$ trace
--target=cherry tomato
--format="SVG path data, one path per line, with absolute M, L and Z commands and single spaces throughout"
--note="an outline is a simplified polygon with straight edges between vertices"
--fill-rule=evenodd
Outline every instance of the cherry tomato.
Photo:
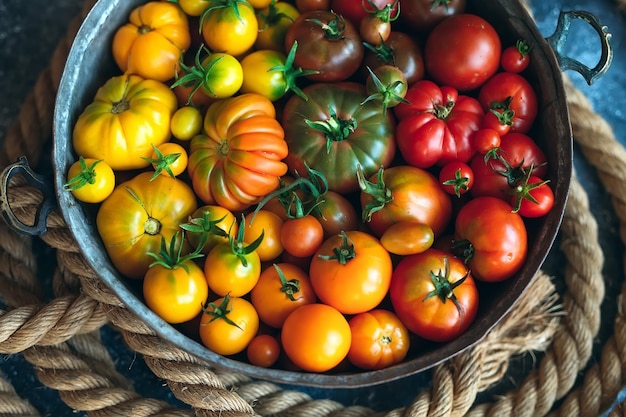
M 459 197 L 470 190 L 474 182 L 474 173 L 469 165 L 460 161 L 451 161 L 442 167 L 439 173 L 439 181 L 445 191 L 449 194 Z
M 267 334 L 261 334 L 254 337 L 247 347 L 246 351 L 249 362 L 256 366 L 268 368 L 274 365 L 280 356 L 280 345 L 278 341 L 274 336 Z
M 378 370 L 400 362 L 406 357 L 410 344 L 410 338 L 409 331 L 396 315 L 389 310 L 377 309 L 371 311 L 358 314 L 351 318 L 349 322 L 351 333 L 352 341 L 348 356 L 348 360 L 354 365 L 362 369 L 371 370 Z
M 307 257 L 313 255 L 321 245 L 324 239 L 324 230 L 319 220 L 314 215 L 306 215 L 302 217 L 288 219 L 283 225 L 280 235 L 280 240 L 284 250 L 297 257 Z
M 466 262 L 475 279 L 488 282 L 499 282 L 510 278 L 521 268 L 525 261 L 528 249 L 528 242 L 526 226 L 520 214 L 513 211 L 513 207 L 508 202 L 498 198 L 486 196 L 474 198 L 461 207 L 455 221 L 454 245 L 455 253 Z
M 489 128 L 481 128 L 473 133 L 470 139 L 471 144 L 475 151 L 482 155 L 484 155 L 495 150 L 500 147 L 501 140 L 501 136 L 496 130 Z
M 357 230 L 359 226 L 359 217 L 353 204 L 343 195 L 328 189 L 328 191 L 322 195 L 319 203 L 316 208 L 312 213 L 320 222 L 324 230 L 324 238 L 339 234 L 342 231 Z
M 254 8 L 246 1 L 227 1 L 225 2 L 211 2 L 215 4 L 207 8 L 201 17 L 201 31 L 204 41 L 210 50 L 222 52 L 234 56 L 240 56 L 249 50 L 254 44 L 258 35 L 258 24 Z
M 447 342 L 460 336 L 471 324 L 475 318 L 478 308 L 479 294 L 472 276 L 462 261 L 451 254 L 437 249 L 430 249 L 422 253 L 405 257 L 399 262 L 394 271 L 390 289 L 390 296 L 394 311 L 406 327 L 412 332 L 425 339 L 437 342 Z
M 478 88 L 496 73 L 500 65 L 501 42 L 498 34 L 491 24 L 481 17 L 473 14 L 463 13 L 446 18 L 434 27 L 427 37 L 424 48 L 424 60 L 427 72 L 438 85 L 447 85 L 463 92 Z
M 355 314 L 373 309 L 383 300 L 388 290 L 391 277 L 392 267 L 391 257 L 389 253 L 373 235 L 359 231 L 348 231 L 327 239 L 318 250 L 311 260 L 309 276 L 316 294 L 321 301 L 336 308 L 344 314 Z
M 270 261 L 276 259 L 283 251 L 283 246 L 280 239 L 283 221 L 278 215 L 268 210 L 262 209 L 255 213 L 251 212 L 245 216 L 246 228 L 246 232 L 244 238 L 244 242 L 250 244 L 256 240 L 263 232 L 263 238 L 256 250 L 261 261 Z
M 203 116 L 200 110 L 196 107 L 188 105 L 178 108 L 174 113 L 171 120 L 170 127 L 172 135 L 177 139 L 184 141 L 190 140 L 196 135 L 200 133 L 203 125 Z
M 150 158 L 146 158 L 151 164 L 155 171 L 153 177 L 154 178 L 158 175 L 166 175 L 174 178 L 185 172 L 188 162 L 188 155 L 186 149 L 180 144 L 173 142 L 166 142 L 157 146 L 153 146 L 153 152 Z
M 314 303 L 301 306 L 289 315 L 285 321 L 281 331 L 281 340 L 284 351 L 289 359 L 298 367 L 305 371 L 314 372 L 325 372 L 339 365 L 347 356 L 351 343 L 351 329 L 346 319 L 337 309 L 325 304 Z
M 500 136 L 504 135 L 510 132 L 513 122 L 514 112 L 509 109 L 490 109 L 485 112 L 482 122 L 482 128 L 486 128 L 495 130 Z
M 393 65 L 398 67 L 404 74 L 408 84 L 411 85 L 420 80 L 424 77 L 424 59 L 421 47 L 411 35 L 393 29 L 386 41 L 376 44 L 365 43 L 365 52 L 359 73 L 364 81 L 370 75 L 366 68 L 374 69 L 382 65 Z
M 426 224 L 412 221 L 401 221 L 388 227 L 382 235 L 380 241 L 384 248 L 391 253 L 404 256 L 423 252 L 431 247 L 434 241 L 434 233 L 431 227 Z
M 105 200 L 113 191 L 115 187 L 115 174 L 112 168 L 104 161 L 91 158 L 84 158 L 81 156 L 78 161 L 74 162 L 69 168 L 67 176 L 68 180 L 64 185 L 64 190 L 69 191 L 80 201 L 88 203 L 99 203 Z
M 256 13 L 259 30 L 255 44 L 255 50 L 272 50 L 284 52 L 284 48 L 286 33 L 291 24 L 296 20 L 300 13 L 295 6 L 285 1 L 270 2 L 266 8 L 258 9 Z
M 232 355 L 243 352 L 256 335 L 259 327 L 259 318 L 252 304 L 244 298 L 226 296 L 210 303 L 205 308 L 200 321 L 199 330 L 200 339 L 205 346 L 214 352 L 223 355 Z
M 520 73 L 526 69 L 529 65 L 530 61 L 529 53 L 532 48 L 528 42 L 524 40 L 518 40 L 515 45 L 509 46 L 504 49 L 501 56 L 501 67 L 505 72 Z
M 408 82 L 403 72 L 396 65 L 381 65 L 373 70 L 368 69 L 370 73 L 366 80 L 366 90 L 369 95 L 367 101 L 372 100 L 381 104 L 383 112 L 386 112 L 388 107 L 394 107 L 402 102 L 409 103 L 405 98 L 408 88 Z
M 514 188 L 514 193 L 511 199 L 511 203 L 514 207 L 514 211 L 518 212 L 522 217 L 531 218 L 541 217 L 549 213 L 554 205 L 554 194 L 548 183 L 539 177 L 533 175 L 531 170 L 528 176 Z
M 192 67 L 180 62 L 181 71 L 176 73 L 176 80 L 171 86 L 176 87 L 190 84 L 194 86 L 190 96 L 189 103 L 197 90 L 214 99 L 220 99 L 233 96 L 241 87 L 243 83 L 243 69 L 239 60 L 232 55 L 227 53 L 219 52 L 208 53 L 204 58 L 200 58 L 203 48 L 201 47 L 197 52 L 195 61 Z
M 390 20 L 397 17 L 398 13 L 399 2 L 396 0 L 331 0 L 330 3 L 331 10 L 341 15 L 358 27 L 361 21 L 369 15 L 375 14 L 379 11 L 384 11 L 387 7 Z
M 289 314 L 299 307 L 316 301 L 316 297 L 308 275 L 304 270 L 292 264 L 286 263 L 278 263 L 265 268 L 250 295 L 250 300 L 255 307 L 262 322 L 271 327 L 280 328 Z

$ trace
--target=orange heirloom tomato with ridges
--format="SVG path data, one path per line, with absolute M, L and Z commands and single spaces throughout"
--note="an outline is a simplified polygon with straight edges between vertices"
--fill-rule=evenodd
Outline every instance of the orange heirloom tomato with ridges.
M 274 105 L 269 99 L 257 94 L 249 93 L 218 101 L 212 104 L 207 110 L 204 121 L 204 132 L 191 140 L 188 170 L 195 192 L 201 200 L 208 204 L 217 204 L 234 211 L 240 211 L 258 202 L 263 197 L 279 187 L 279 178 L 287 172 L 287 166 L 282 160 L 287 156 L 288 150 L 281 124 L 277 121 Z
M 191 39 L 187 17 L 178 5 L 167 2 L 152 1 L 138 7 L 131 12 L 127 22 L 116 31 L 112 43 L 113 56 L 116 63 L 123 72 L 139 75 L 146 78 L 164 82 L 174 77 L 175 69 L 180 56 L 191 44 Z
M 152 172 L 143 172 L 116 187 L 112 193 L 99 207 L 96 219 L 97 229 L 113 264 L 120 273 L 130 278 L 143 278 L 153 260 L 149 253 L 158 253 L 162 238 L 169 242 L 180 229 L 180 226 L 197 207 L 196 199 L 192 189 L 184 181 L 161 175 L 151 181 Z
M 169 140 L 171 118 L 178 106 L 176 97 L 169 87 L 158 81 L 143 78 L 136 75 L 123 75 L 110 78 L 104 85 L 99 88 L 93 100 L 78 117 L 73 130 L 73 148 L 77 154 L 86 158 L 102 159 L 114 170 L 125 170 L 143 168 L 151 163 L 143 158 L 149 158 L 153 151 L 153 145 L 157 146 Z
M 348 360 L 354 365 L 362 369 L 371 370 L 378 370 L 400 362 L 406 357 L 410 346 L 410 335 L 408 329 L 393 312 L 382 309 L 377 309 L 358 314 L 349 320 L 352 337 L 352 342 L 348 356 Z
M 332 306 L 345 314 L 356 314 L 370 310 L 378 306 L 387 294 L 392 276 L 392 261 L 389 253 L 373 235 L 360 231 L 347 231 L 327 239 L 312 257 L 309 272 L 309 276 L 314 289 L 319 299 L 324 303 Z
M 255 42 L 258 34 L 258 24 L 254 9 L 246 0 L 214 0 L 201 15 L 200 20 L 202 37 L 207 45 L 212 51 L 228 53 L 235 56 L 239 56 L 251 49 Z

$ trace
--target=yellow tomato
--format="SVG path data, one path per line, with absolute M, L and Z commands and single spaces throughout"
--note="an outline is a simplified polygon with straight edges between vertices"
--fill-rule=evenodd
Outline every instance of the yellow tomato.
M 261 261 L 270 261 L 276 259 L 283 251 L 283 246 L 280 240 L 280 236 L 283 223 L 282 219 L 276 214 L 270 211 L 264 210 L 260 210 L 255 214 L 253 211 L 245 216 L 246 230 L 244 240 L 247 243 L 252 243 L 263 233 L 263 239 L 257 248 L 256 251 Z
M 209 49 L 216 52 L 222 52 L 237 56 L 241 55 L 249 50 L 254 44 L 256 40 L 258 31 L 258 24 L 254 10 L 247 1 L 237 0 L 209 7 L 201 17 L 201 24 L 202 36 Z
M 158 146 L 155 146 L 152 155 L 149 159 L 155 171 L 153 177 L 157 175 L 167 175 L 171 177 L 175 177 L 185 172 L 188 161 L 188 155 L 186 149 L 180 144 L 173 142 L 166 142 Z
M 272 0 L 248 0 L 248 2 L 253 8 L 257 9 L 261 9 L 269 6 L 270 5 Z
M 196 210 L 190 217 L 188 222 L 180 225 L 186 232 L 187 239 L 195 249 L 204 241 L 201 251 L 206 254 L 219 243 L 228 243 L 230 238 L 236 238 L 238 231 L 238 224 L 235 217 L 231 211 L 219 205 L 203 205 Z
M 114 170 L 125 170 L 143 168 L 151 163 L 144 158 L 149 158 L 153 151 L 152 145 L 158 146 L 170 139 L 170 119 L 178 106 L 176 97 L 169 87 L 158 81 L 143 78 L 136 75 L 123 75 L 110 78 L 97 92 L 94 99 L 78 117 L 73 130 L 73 147 L 77 154 L 85 158 L 102 159 Z
M 89 158 L 87 159 L 80 157 L 79 161 L 74 162 L 70 167 L 68 171 L 68 182 L 64 185 L 64 189 L 71 192 L 78 200 L 88 203 L 99 203 L 106 199 L 113 191 L 115 187 L 115 175 L 110 166 L 103 161 Z
M 196 17 L 201 15 L 211 3 L 211 0 L 178 0 L 177 2 L 181 8 L 187 15 Z
M 182 106 L 173 114 L 171 122 L 171 132 L 174 137 L 182 141 L 191 140 L 193 137 L 201 132 L 203 121 L 203 117 L 201 111 L 197 108 L 193 106 Z
M 285 38 L 287 31 L 293 22 L 298 18 L 300 14 L 297 8 L 291 4 L 283 1 L 278 1 L 272 5 L 268 1 L 268 5 L 256 13 L 259 30 L 255 44 L 257 50 L 269 49 L 284 52 L 285 48 Z
M 163 82 L 173 78 L 178 61 L 182 52 L 190 47 L 191 41 L 188 20 L 184 12 L 177 5 L 167 2 L 152 1 L 135 8 L 129 16 L 128 22 L 117 30 L 112 41 L 112 50 L 115 61 L 122 71 Z

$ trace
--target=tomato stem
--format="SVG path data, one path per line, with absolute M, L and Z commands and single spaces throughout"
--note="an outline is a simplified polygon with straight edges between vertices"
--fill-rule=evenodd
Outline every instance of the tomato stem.
M 319 257 L 324 260 L 337 260 L 340 264 L 345 265 L 351 260 L 355 258 L 357 254 L 356 255 L 354 244 L 350 240 L 344 230 L 340 235 L 342 239 L 342 242 L 340 246 L 333 248 L 333 255 L 329 256 L 320 254 Z
M 311 22 L 320 26 L 323 32 L 325 38 L 330 41 L 339 41 L 344 39 L 344 33 L 346 24 L 343 17 L 331 11 L 334 16 L 332 20 L 325 22 L 318 19 L 310 18 L 312 19 L 306 19 L 306 21 Z
M 301 288 L 299 280 L 295 279 L 288 280 L 284 274 L 283 270 L 276 264 L 272 264 L 275 269 L 281 282 L 281 287 L 280 291 L 288 297 L 290 301 L 298 301 L 293 295 L 299 293 Z
M 176 177 L 171 169 L 171 165 L 176 162 L 181 155 L 181 153 L 176 153 L 165 155 L 153 144 L 151 144 L 156 158 L 141 157 L 152 165 L 153 165 L 155 171 L 150 180 L 151 182 L 158 177 L 164 171 L 172 178 Z
M 308 126 L 321 132 L 325 135 L 327 142 L 326 151 L 329 155 L 334 142 L 340 142 L 345 140 L 357 129 L 357 122 L 355 118 L 343 119 L 338 117 L 335 109 L 329 105 L 328 107 L 330 116 L 327 120 L 313 121 L 306 119 L 304 121 Z
M 64 190 L 69 191 L 77 190 L 88 184 L 95 184 L 96 180 L 96 174 L 95 167 L 104 160 L 100 160 L 94 161 L 91 165 L 87 166 L 86 162 L 83 157 L 84 156 L 79 156 L 79 162 L 81 169 L 79 173 L 73 177 L 63 186 Z
M 204 256 L 199 250 L 196 250 L 183 256 L 182 253 L 182 249 L 184 245 L 184 232 L 176 232 L 172 237 L 168 247 L 164 237 L 161 238 L 161 245 L 158 253 L 148 252 L 147 254 L 155 258 L 155 261 L 148 266 L 151 267 L 159 265 L 167 269 L 174 269 L 181 267 L 187 272 L 189 272 L 186 262 Z
M 232 310 L 232 307 L 229 306 L 231 299 L 230 295 L 226 294 L 223 298 L 220 304 L 218 305 L 213 302 L 208 303 L 208 306 L 204 306 L 202 309 L 203 313 L 211 316 L 211 319 L 202 325 L 207 325 L 212 322 L 216 320 L 221 319 L 225 321 L 229 324 L 240 329 L 242 328 L 228 317 L 228 315 Z
M 432 297 L 438 297 L 441 302 L 444 303 L 449 299 L 454 303 L 461 317 L 464 313 L 463 309 L 453 291 L 464 282 L 469 275 L 469 271 L 459 280 L 453 283 L 450 282 L 450 268 L 448 256 L 444 256 L 443 261 L 444 265 L 443 270 L 440 270 L 436 273 L 432 271 L 430 273 L 431 280 L 435 288 L 424 298 L 424 301 Z
M 390 105 L 394 106 L 399 103 L 410 104 L 410 102 L 404 98 L 404 95 L 397 94 L 396 91 L 406 91 L 406 79 L 401 80 L 397 80 L 387 85 L 383 84 L 379 77 L 373 72 L 369 66 L 367 66 L 370 76 L 376 90 L 375 92 L 370 95 L 360 103 L 362 105 L 369 101 L 376 100 L 380 101 L 382 104 L 383 115 L 387 113 L 387 109 Z
M 282 73 L 286 83 L 285 93 L 291 90 L 301 98 L 306 101 L 308 101 L 308 97 L 306 95 L 296 84 L 296 79 L 300 77 L 319 73 L 319 70 L 307 70 L 300 68 L 294 68 L 293 63 L 294 65 L 296 51 L 299 43 L 296 40 L 291 47 L 284 64 L 271 67 L 268 72 L 278 71 Z
M 364 172 L 360 164 L 357 167 L 357 177 L 360 189 L 364 194 L 368 194 L 373 199 L 364 206 L 362 213 L 362 219 L 365 223 L 371 221 L 371 218 L 374 213 L 384 208 L 386 204 L 390 203 L 393 199 L 392 190 L 386 187 L 383 176 L 384 172 L 384 168 L 382 167 L 378 170 L 376 183 L 370 181 L 365 178 Z

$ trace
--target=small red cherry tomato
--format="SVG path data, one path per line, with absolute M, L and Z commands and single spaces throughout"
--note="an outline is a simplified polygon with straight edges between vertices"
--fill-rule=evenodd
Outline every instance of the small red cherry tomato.
M 482 128 L 473 133 L 471 140 L 472 146 L 475 151 L 483 155 L 500 147 L 501 141 L 501 136 L 496 130 L 489 128 Z
M 474 175 L 471 167 L 466 163 L 459 161 L 452 161 L 443 166 L 439 174 L 439 180 L 444 190 L 449 194 L 459 197 L 470 190 L 474 181 Z
M 520 73 L 528 67 L 530 60 L 529 52 L 532 48 L 531 44 L 524 40 L 518 40 L 514 46 L 505 47 L 501 55 L 501 66 L 504 71 L 516 73 Z
M 268 368 L 274 365 L 278 359 L 280 354 L 280 345 L 278 341 L 274 336 L 267 334 L 261 334 L 254 337 L 247 347 L 246 351 L 249 362 L 254 365 L 261 367 Z
M 522 217 L 531 218 L 541 217 L 545 215 L 551 210 L 554 205 L 554 193 L 548 184 L 548 180 L 543 181 L 540 177 L 531 175 L 532 171 L 529 170 L 529 175 L 522 181 L 514 187 L 514 193 L 511 199 L 511 203 L 514 207 L 514 211 L 518 212 Z

